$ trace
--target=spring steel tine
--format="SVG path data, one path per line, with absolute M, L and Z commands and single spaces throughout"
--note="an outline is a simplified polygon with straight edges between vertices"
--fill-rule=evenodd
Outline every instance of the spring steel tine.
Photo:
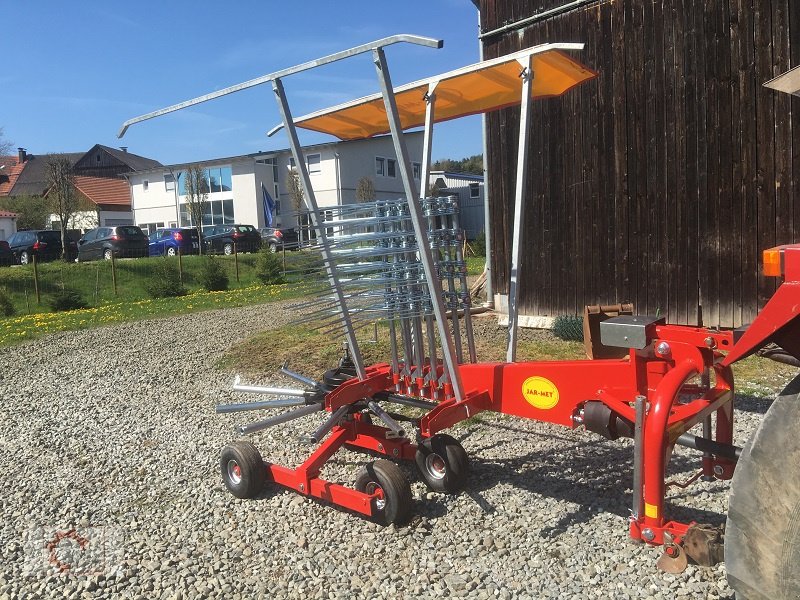
M 261 421 L 238 427 L 236 429 L 238 433 L 243 435 L 255 432 L 312 414 L 323 409 L 323 404 L 313 404 L 272 417 Z
M 338 325 L 325 332 L 328 335 L 339 336 L 345 333 L 346 328 L 340 325 Z M 372 322 L 368 320 L 365 320 L 358 323 L 352 325 L 354 331 L 359 331 L 363 329 L 372 325 Z
M 306 401 L 301 398 L 285 398 L 258 402 L 242 403 L 217 405 L 215 411 L 218 414 L 258 410 L 274 408 L 286 408 L 306 405 Z

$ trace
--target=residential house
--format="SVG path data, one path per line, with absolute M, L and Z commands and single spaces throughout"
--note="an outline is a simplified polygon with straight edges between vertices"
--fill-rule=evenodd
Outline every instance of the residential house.
M 453 195 L 458 197 L 459 208 L 460 226 L 464 229 L 467 239 L 474 240 L 484 229 L 485 218 L 484 209 L 484 179 L 482 175 L 442 171 L 431 171 L 429 175 L 429 189 L 435 187 L 437 195 L 444 196 L 449 196 Z
M 8 211 L 0 210 L 0 241 L 5 241 L 17 231 L 16 222 L 18 216 L 17 213 Z
M 152 231 L 160 227 L 191 225 L 184 187 L 186 169 L 196 163 L 205 170 L 208 191 L 208 205 L 202 225 L 207 226 L 225 223 L 251 224 L 257 227 L 267 226 L 261 185 L 275 201 L 274 227 L 294 227 L 297 223 L 288 183 L 294 163 L 289 150 L 277 150 L 189 163 L 155 167 L 125 174 L 130 183 L 134 222 L 146 231 Z M 373 184 L 375 199 L 389 199 L 403 196 L 404 190 L 392 141 L 388 135 L 363 140 L 331 142 L 304 147 L 304 156 L 318 204 L 321 208 L 355 203 L 359 180 L 369 178 Z M 414 174 L 418 187 L 422 152 L 422 133 L 411 133 L 406 135 Z
M 125 148 L 117 149 L 97 144 L 85 153 L 60 153 L 73 165 L 75 188 L 93 208 L 89 210 L 83 210 L 76 214 L 69 228 L 83 230 L 99 226 L 133 224 L 133 217 L 130 206 L 130 188 L 121 174 L 161 165 L 158 161 L 130 153 Z M 41 156 L 30 154 L 23 148 L 19 148 L 17 157 L 0 157 L 0 196 L 16 197 L 27 196 L 42 196 L 48 193 L 47 171 L 48 155 Z M 50 215 L 45 226 L 55 229 L 61 228 L 57 215 Z M 3 174 L 8 169 L 8 175 Z

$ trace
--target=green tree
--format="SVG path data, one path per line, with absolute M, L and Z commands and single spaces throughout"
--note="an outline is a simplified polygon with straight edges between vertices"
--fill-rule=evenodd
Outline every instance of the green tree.
M 482 155 L 474 155 L 460 160 L 446 159 L 441 159 L 434 162 L 432 166 L 432 170 L 437 170 L 461 173 L 467 173 L 481 175 L 483 174 L 483 159 Z
M 47 222 L 47 218 L 51 212 L 48 200 L 40 196 L 17 196 L 15 197 L 6 197 L 0 198 L 0 210 L 7 210 L 18 214 L 17 221 L 17 227 L 19 230 L 30 229 L 41 229 L 45 227 Z
M 197 229 L 199 240 L 199 253 L 203 254 L 202 222 L 204 214 L 208 211 L 208 201 L 209 185 L 205 171 L 200 165 L 195 164 L 188 167 L 183 174 L 186 199 L 186 203 L 191 223 Z

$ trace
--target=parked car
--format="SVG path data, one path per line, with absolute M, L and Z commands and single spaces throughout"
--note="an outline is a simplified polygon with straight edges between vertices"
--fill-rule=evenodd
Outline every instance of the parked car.
M 297 230 L 293 228 L 278 229 L 276 228 L 261 228 L 259 231 L 263 245 L 268 247 L 271 252 L 276 252 L 282 248 L 295 250 L 299 247 Z
M 237 253 L 258 251 L 261 246 L 261 237 L 257 229 L 253 225 L 232 224 L 210 226 L 203 230 L 203 242 L 208 253 L 222 253 L 226 255 L 234 254 L 234 245 Z
M 62 253 L 61 232 L 57 230 L 29 230 L 15 232 L 8 240 L 9 247 L 12 253 L 14 262 L 25 265 L 30 263 L 35 255 L 37 261 L 54 260 L 60 258 Z M 69 241 L 65 256 L 68 260 L 74 259 L 77 253 L 77 248 L 75 242 Z
M 148 236 L 149 244 L 149 256 L 176 256 L 179 252 L 183 255 L 198 254 L 199 250 L 199 236 L 197 230 L 193 228 L 166 228 L 157 230 Z
M 0 266 L 8 266 L 12 265 L 14 261 L 13 254 L 10 248 L 8 241 L 0 241 Z
M 87 261 L 95 259 L 102 259 L 111 260 L 112 256 L 120 258 L 125 257 L 148 257 L 148 238 L 139 227 L 130 225 L 111 227 L 100 227 L 86 232 L 78 243 L 78 261 Z

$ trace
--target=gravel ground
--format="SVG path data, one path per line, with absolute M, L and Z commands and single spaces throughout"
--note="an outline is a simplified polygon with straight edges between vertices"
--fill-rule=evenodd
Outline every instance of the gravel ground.
M 0 481 L 3 491 L 0 501 L 0 598 L 184 598 L 207 597 L 406 598 L 464 596 L 480 598 L 731 598 L 723 567 L 690 567 L 680 575 L 664 575 L 654 568 L 659 551 L 631 541 L 626 534 L 632 472 L 630 441 L 608 442 L 593 434 L 492 415 L 454 429 L 473 461 L 468 492 L 452 497 L 429 493 L 410 469 L 417 514 L 408 526 L 385 528 L 281 489 L 271 488 L 255 501 L 237 500 L 224 489 L 217 466 L 220 449 L 235 438 L 233 426 L 250 420 L 247 415 L 215 415 L 215 403 L 244 399 L 230 390 L 233 373 L 221 373 L 212 366 L 227 346 L 256 330 L 284 323 L 289 315 L 272 305 L 208 312 L 55 335 L 0 351 Z M 727 503 L 727 482 L 702 482 L 670 494 L 670 512 L 675 518 L 721 523 Z M 268 460 L 296 466 L 310 450 L 296 441 L 322 420 L 319 415 L 250 436 Z M 341 451 L 323 472 L 323 478 L 350 484 L 364 456 Z M 741 444 L 761 419 L 767 401 L 752 397 L 742 402 L 737 443 Z M 680 448 L 672 462 L 675 475 L 692 473 L 698 462 Z M 486 335 L 503 335 L 488 321 L 476 327 Z M 288 383 L 270 373 L 258 383 Z M 58 539 L 58 533 L 73 530 L 72 539 Z

